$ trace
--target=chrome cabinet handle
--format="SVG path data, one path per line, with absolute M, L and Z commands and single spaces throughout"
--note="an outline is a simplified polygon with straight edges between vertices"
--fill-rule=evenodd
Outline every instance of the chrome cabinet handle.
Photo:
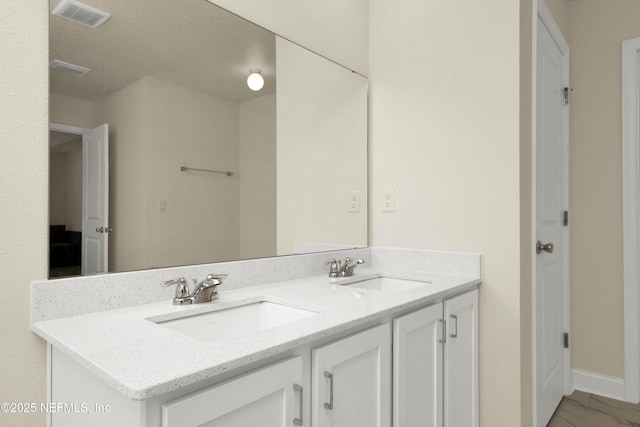
M 330 372 L 326 371 L 324 372 L 324 376 L 327 380 L 328 378 L 330 382 L 329 388 L 330 394 L 329 404 L 325 402 L 323 406 L 324 406 L 325 409 L 332 410 L 333 408 L 333 385 L 334 387 L 333 374 Z
M 450 337 L 455 338 L 457 338 L 457 333 L 458 327 L 457 329 L 458 324 L 457 315 L 450 315 L 450 317 L 454 322 L 455 320 L 455 332 L 451 332 Z M 452 329 L 453 331 L 453 326 Z
M 539 239 L 536 244 L 536 254 L 540 254 L 544 251 L 549 253 L 553 253 L 554 249 L 554 247 L 553 243 L 551 243 L 543 244 Z
M 299 392 L 299 417 L 293 419 L 293 424 L 296 426 L 302 426 L 303 424 L 303 388 L 302 386 L 297 384 L 293 384 L 293 387 L 294 391 Z
M 445 344 L 446 342 L 446 323 L 444 319 L 438 319 L 442 327 L 442 339 L 439 339 L 439 343 Z

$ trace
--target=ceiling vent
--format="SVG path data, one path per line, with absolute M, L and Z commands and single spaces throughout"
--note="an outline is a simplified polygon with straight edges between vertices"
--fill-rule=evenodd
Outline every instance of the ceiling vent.
M 50 64 L 51 68 L 67 72 L 72 74 L 78 77 L 82 77 L 91 70 L 88 68 L 69 63 L 55 59 Z
M 62 0 L 52 12 L 52 14 L 72 21 L 91 28 L 95 29 L 103 25 L 108 20 L 111 18 L 111 14 L 102 11 L 75 0 Z

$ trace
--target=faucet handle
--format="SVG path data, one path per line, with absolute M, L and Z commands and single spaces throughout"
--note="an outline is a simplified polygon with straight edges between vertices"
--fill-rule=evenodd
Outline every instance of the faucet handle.
M 330 269 L 329 276 L 332 277 L 336 277 L 340 274 L 341 266 L 341 262 L 336 260 L 337 259 L 332 259 L 325 262 L 326 265 L 330 265 Z
M 208 274 L 206 278 L 206 281 L 212 281 L 214 280 L 218 282 L 214 285 L 218 285 L 222 284 L 224 278 L 225 279 L 229 276 L 226 274 Z
M 335 269 L 333 268 L 338 268 L 338 265 L 339 261 L 338 261 L 334 258 L 335 259 L 327 260 L 325 263 L 325 265 L 330 265 L 331 270 Z
M 164 281 L 160 283 L 165 287 L 173 285 L 177 285 L 175 295 L 176 298 L 181 298 L 188 297 L 190 292 L 189 293 L 189 288 L 186 280 L 183 276 L 182 278 Z

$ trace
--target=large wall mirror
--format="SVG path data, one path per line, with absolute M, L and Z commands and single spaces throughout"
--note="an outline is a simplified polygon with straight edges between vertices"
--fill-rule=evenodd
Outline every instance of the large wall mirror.
M 367 79 L 218 7 L 205 0 L 81 0 L 52 0 L 50 20 L 50 278 L 245 259 L 367 245 Z M 261 90 L 253 91 L 246 84 L 251 70 L 258 70 L 265 82 Z M 111 17 L 96 29 L 91 26 L 101 20 L 100 11 Z

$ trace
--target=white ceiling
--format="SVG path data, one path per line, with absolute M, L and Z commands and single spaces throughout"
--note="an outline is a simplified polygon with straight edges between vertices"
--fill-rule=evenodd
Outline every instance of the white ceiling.
M 112 14 L 112 18 L 101 27 L 95 30 L 50 14 L 50 60 L 57 59 L 90 68 L 91 72 L 80 78 L 59 70 L 50 70 L 50 90 L 54 93 L 92 101 L 96 101 L 148 75 L 159 79 L 238 102 L 275 91 L 275 35 L 204 0 L 81 0 L 86 4 Z M 266 84 L 260 92 L 252 92 L 245 84 L 250 68 L 262 69 Z M 50 0 L 51 11 L 62 0 Z

